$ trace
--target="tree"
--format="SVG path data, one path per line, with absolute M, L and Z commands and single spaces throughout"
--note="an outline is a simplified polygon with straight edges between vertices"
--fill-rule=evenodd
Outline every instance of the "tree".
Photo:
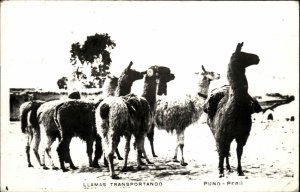
M 94 82 L 95 79 L 100 79 L 104 77 L 109 73 L 110 65 L 112 61 L 110 57 L 110 50 L 116 46 L 115 42 L 113 41 L 107 33 L 101 34 L 96 34 L 91 36 L 87 36 L 86 41 L 81 46 L 79 42 L 71 44 L 71 57 L 70 59 L 71 63 L 74 67 L 73 76 L 83 84 L 86 88 L 99 87 Z M 85 72 L 82 68 L 86 67 L 90 69 Z

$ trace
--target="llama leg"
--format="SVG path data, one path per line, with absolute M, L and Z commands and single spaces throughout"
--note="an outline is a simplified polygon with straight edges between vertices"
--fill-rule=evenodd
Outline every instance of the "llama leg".
M 226 169 L 228 172 L 232 172 L 231 167 L 229 162 L 230 150 L 230 145 L 232 141 L 232 140 L 231 138 L 229 142 L 226 146 L 226 152 L 225 156 L 226 162 Z
M 46 153 L 48 157 L 53 170 L 58 170 L 58 167 L 55 166 L 51 155 L 51 147 L 53 143 L 55 140 L 55 138 L 49 138 L 48 143 L 47 141 L 47 145 L 45 149 L 45 153 Z M 44 164 L 44 169 L 49 169 L 45 166 Z
M 110 175 L 112 179 L 119 179 L 120 177 L 115 174 L 113 161 L 114 157 L 114 153 L 116 149 L 118 146 L 120 139 L 120 137 L 112 135 L 113 136 L 108 135 L 104 142 L 102 143 L 105 149 L 105 152 L 106 158 L 108 162 L 108 166 L 110 171 Z
M 153 164 L 148 158 L 146 153 L 144 149 L 144 136 L 139 136 L 137 137 L 136 138 L 137 155 L 137 169 L 139 170 L 143 170 L 142 165 L 147 165 L 142 161 L 141 156 L 143 153 L 144 155 L 145 160 L 146 158 L 147 163 L 152 164 Z
M 135 135 L 135 140 L 134 144 L 135 142 L 135 147 L 137 150 L 137 159 L 138 157 L 137 161 L 139 164 L 144 166 L 145 165 L 146 165 L 145 161 L 144 163 L 142 159 L 145 159 L 145 155 L 147 155 L 143 153 L 141 142 L 141 138 L 136 136 Z
M 173 158 L 173 162 L 179 162 L 177 159 L 177 153 L 179 145 L 177 144 L 176 143 L 175 153 Z
M 120 179 L 120 178 L 119 176 L 115 174 L 114 170 L 113 157 L 114 159 L 113 154 L 113 152 L 112 152 L 108 154 L 106 158 L 107 158 L 109 168 L 110 172 L 110 175 L 112 179 Z
M 143 155 L 144 153 L 144 156 L 148 164 L 154 164 L 149 160 L 144 147 L 145 137 L 145 136 L 141 138 L 141 150 Z
M 26 133 L 27 142 L 26 143 L 25 150 L 27 158 L 28 166 L 29 167 L 33 167 L 32 163 L 31 165 L 30 156 L 30 145 L 32 140 L 32 136 L 31 133 Z
M 223 168 L 224 160 L 224 156 L 221 154 L 219 154 L 219 167 L 218 165 L 219 171 L 219 178 L 225 177 L 224 176 L 224 166 Z
M 142 151 L 138 146 L 137 149 L 137 168 L 138 170 L 142 170 L 142 165 L 145 165 L 145 163 L 143 163 L 141 159 Z
M 101 139 L 101 137 L 97 134 L 95 141 L 95 154 L 93 162 L 93 167 L 96 168 L 100 168 L 99 164 L 98 162 L 101 157 L 103 153 Z
M 127 170 L 127 165 L 128 157 L 130 150 L 130 146 L 131 134 L 127 136 L 126 137 L 125 152 L 125 158 L 123 167 L 121 171 L 124 172 L 128 171 Z
M 244 176 L 244 174 L 242 170 L 241 161 L 241 157 L 243 152 L 244 142 L 237 142 L 237 146 L 236 151 L 237 153 L 238 165 L 237 169 L 239 177 L 240 176 Z
M 62 141 L 58 144 L 57 151 L 59 159 L 60 165 L 60 167 L 64 173 L 65 172 L 69 170 L 67 169 L 66 169 L 64 164 L 65 158 L 64 152 L 65 154 L 63 147 L 64 143 L 64 139 L 62 139 Z
M 113 137 L 115 138 L 111 140 L 113 141 L 108 141 L 106 137 L 106 143 L 103 144 L 103 146 L 105 145 L 109 147 L 105 147 L 106 149 L 110 147 L 112 147 L 112 149 L 110 150 L 116 151 L 117 148 L 120 140 L 120 137 Z M 104 166 L 107 167 L 109 166 L 107 159 L 107 158 L 104 158 Z M 112 142 L 111 144 L 107 144 L 111 142 Z M 105 154 L 103 155 L 106 157 Z M 108 146 L 111 145 L 113 146 Z
M 88 157 L 89 167 L 93 167 L 92 155 L 93 153 L 93 139 L 92 137 L 90 138 L 86 141 L 87 148 L 87 152 L 86 150 Z
M 45 162 L 45 157 L 46 149 L 48 145 L 50 138 L 51 137 L 46 136 L 46 134 L 44 126 L 41 125 L 41 137 L 42 145 L 41 149 L 42 147 L 41 162 L 41 166 L 46 170 L 50 168 L 46 167 Z
M 152 154 L 153 157 L 159 157 L 155 154 L 154 147 L 154 123 L 153 125 L 152 123 L 151 128 L 148 134 L 147 135 L 148 139 L 150 143 Z
M 72 138 L 71 137 L 68 143 L 67 142 L 66 148 L 67 154 L 66 152 L 67 156 L 67 161 L 69 164 L 71 169 L 73 170 L 77 170 L 79 168 L 75 166 L 71 158 L 70 153 L 70 147 L 69 149 L 70 143 Z
M 226 156 L 226 168 L 228 172 L 232 172 L 231 167 L 229 161 L 229 156 Z
M 40 131 L 34 131 L 33 138 L 33 145 L 34 143 L 33 150 L 35 155 L 38 162 L 39 162 L 40 166 L 43 166 L 41 162 L 40 157 L 38 152 L 39 146 L 41 140 L 39 139 L 41 138 Z
M 180 163 L 183 167 L 184 166 L 188 165 L 188 163 L 184 162 L 184 158 L 183 153 L 184 144 L 180 144 L 179 146 L 181 151 L 182 157 L 182 159 Z
M 60 165 L 61 168 L 63 172 L 65 172 L 69 170 L 65 168 L 64 162 L 67 161 L 65 162 L 70 162 L 70 154 L 69 156 L 68 152 L 69 154 L 68 147 L 70 143 L 71 139 L 70 137 L 63 136 L 63 137 L 59 144 L 58 143 L 57 152 L 59 157 Z
M 116 154 L 118 158 L 118 160 L 124 160 L 121 156 L 119 152 L 118 147 L 116 150 Z
M 108 163 L 107 158 L 104 158 L 104 167 L 108 167 Z M 105 157 L 105 154 L 104 155 Z
M 183 166 L 185 166 L 189 164 L 185 162 L 184 159 L 184 155 L 183 151 L 184 145 L 184 132 L 180 132 L 182 133 L 177 133 L 177 142 L 179 146 L 181 153 L 182 158 L 180 164 Z

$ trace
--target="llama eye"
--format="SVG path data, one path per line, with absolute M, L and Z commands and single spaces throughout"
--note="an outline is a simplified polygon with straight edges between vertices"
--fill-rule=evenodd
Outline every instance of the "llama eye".
M 147 71 L 147 75 L 148 77 L 152 77 L 153 75 L 153 70 L 152 69 L 148 69 Z

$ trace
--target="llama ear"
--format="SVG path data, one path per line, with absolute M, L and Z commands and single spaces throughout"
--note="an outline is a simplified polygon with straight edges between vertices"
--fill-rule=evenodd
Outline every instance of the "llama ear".
M 243 41 L 242 43 L 238 43 L 238 45 L 237 45 L 235 53 L 237 53 L 241 52 L 242 47 L 243 45 Z
M 152 77 L 154 73 L 153 69 L 148 69 L 147 72 L 146 72 L 148 77 Z
M 112 79 L 113 77 L 109 75 L 107 75 L 107 78 Z
M 203 72 L 207 72 L 206 71 L 203 65 L 202 64 L 202 68 Z
M 128 69 L 130 69 L 133 64 L 133 62 L 131 60 L 127 68 Z

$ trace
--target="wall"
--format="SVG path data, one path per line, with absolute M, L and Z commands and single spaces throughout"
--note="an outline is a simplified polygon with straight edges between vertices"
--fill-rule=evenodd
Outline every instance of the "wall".
M 68 91 L 49 91 L 30 89 L 19 89 L 14 88 L 10 89 L 10 121 L 18 121 L 20 112 L 19 111 L 20 105 L 25 102 L 31 100 L 40 100 L 47 101 L 57 99 L 66 99 L 68 95 Z M 81 92 L 81 98 L 87 100 L 93 100 L 97 97 L 96 96 L 101 94 L 102 92 L 101 90 L 97 89 L 95 90 L 86 90 Z

